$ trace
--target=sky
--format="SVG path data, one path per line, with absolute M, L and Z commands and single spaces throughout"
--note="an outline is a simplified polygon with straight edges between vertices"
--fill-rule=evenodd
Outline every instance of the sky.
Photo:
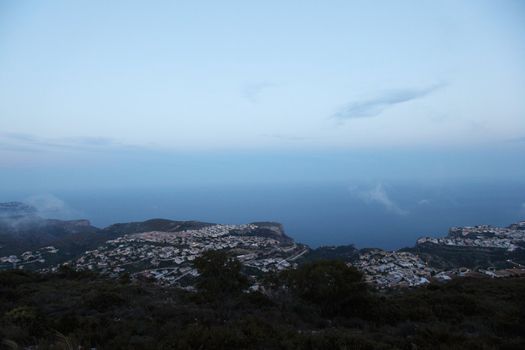
M 0 0 L 0 191 L 23 190 L 39 192 L 65 188 L 142 187 L 192 183 L 263 183 L 330 182 L 372 178 L 377 184 L 393 179 L 436 181 L 481 178 L 504 181 L 525 179 L 525 4 L 520 0 L 484 1 L 220 1 L 28 1 Z

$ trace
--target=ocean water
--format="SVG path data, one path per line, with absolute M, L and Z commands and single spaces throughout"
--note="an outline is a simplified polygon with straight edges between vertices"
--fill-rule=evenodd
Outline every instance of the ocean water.
M 314 247 L 325 245 L 354 244 L 359 248 L 370 247 L 393 249 L 413 245 L 419 236 L 444 236 L 450 226 L 483 224 L 506 225 L 525 218 L 525 183 L 464 182 L 460 183 L 427 184 L 423 183 L 369 183 L 351 184 L 345 183 L 319 184 L 216 185 L 185 187 L 99 190 L 81 191 L 57 191 L 40 195 L 40 204 L 50 198 L 63 204 L 49 207 L 46 213 L 49 217 L 90 219 L 94 225 L 101 227 L 114 223 L 159 218 L 179 220 L 195 220 L 219 223 L 245 223 L 255 221 L 276 221 L 282 223 L 287 234 L 296 240 Z M 27 194 L 0 196 L 0 200 L 21 200 L 34 197 Z

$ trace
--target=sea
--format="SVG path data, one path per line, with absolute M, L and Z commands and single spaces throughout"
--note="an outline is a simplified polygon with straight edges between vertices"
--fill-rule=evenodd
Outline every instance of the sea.
M 44 216 L 65 219 L 87 218 L 96 226 L 103 227 L 115 223 L 160 218 L 236 224 L 260 221 L 275 221 L 283 224 L 286 233 L 297 241 L 313 247 L 354 244 L 357 248 L 376 247 L 386 249 L 395 249 L 414 245 L 417 238 L 423 236 L 444 236 L 451 226 L 465 226 L 483 224 L 506 226 L 514 222 L 525 219 L 525 182 L 464 181 L 435 183 L 397 181 L 385 183 L 348 183 L 254 184 L 204 185 L 107 189 L 69 190 L 38 193 L 6 193 L 0 196 L 1 201 L 22 200 L 39 206 Z

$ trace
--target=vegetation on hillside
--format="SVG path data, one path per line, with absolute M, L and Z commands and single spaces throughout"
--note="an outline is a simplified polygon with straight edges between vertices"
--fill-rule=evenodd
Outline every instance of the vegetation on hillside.
M 297 269 L 267 276 L 260 291 L 249 291 L 249 281 L 242 274 L 238 261 L 220 252 L 210 252 L 195 262 L 200 272 L 196 293 L 146 284 L 129 283 L 129 279 L 109 280 L 97 275 L 63 268 L 57 273 L 44 275 L 17 270 L 0 272 L 0 338 L 5 349 L 15 349 L 38 345 L 38 349 L 158 349 L 455 349 L 525 349 L 525 279 L 460 279 L 441 285 L 434 284 L 420 288 L 379 294 L 363 284 L 361 273 L 339 261 L 320 261 L 307 263 Z

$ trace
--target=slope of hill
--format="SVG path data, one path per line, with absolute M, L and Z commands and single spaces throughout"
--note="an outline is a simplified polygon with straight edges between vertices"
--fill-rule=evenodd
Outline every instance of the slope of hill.
M 215 224 L 196 221 L 177 221 L 157 218 L 139 222 L 119 223 L 111 225 L 102 230 L 114 235 L 121 235 L 154 231 L 171 232 L 177 232 L 187 230 L 192 230 L 214 225 Z
M 43 218 L 37 215 L 36 209 L 23 203 L 15 202 L 8 203 L 0 203 L 0 255 L 4 255 L 19 254 L 25 251 L 37 249 L 51 245 L 59 247 L 66 250 L 78 250 L 74 247 L 82 248 L 89 245 L 92 240 L 99 241 L 98 238 L 99 229 L 91 225 L 88 220 L 60 220 Z

